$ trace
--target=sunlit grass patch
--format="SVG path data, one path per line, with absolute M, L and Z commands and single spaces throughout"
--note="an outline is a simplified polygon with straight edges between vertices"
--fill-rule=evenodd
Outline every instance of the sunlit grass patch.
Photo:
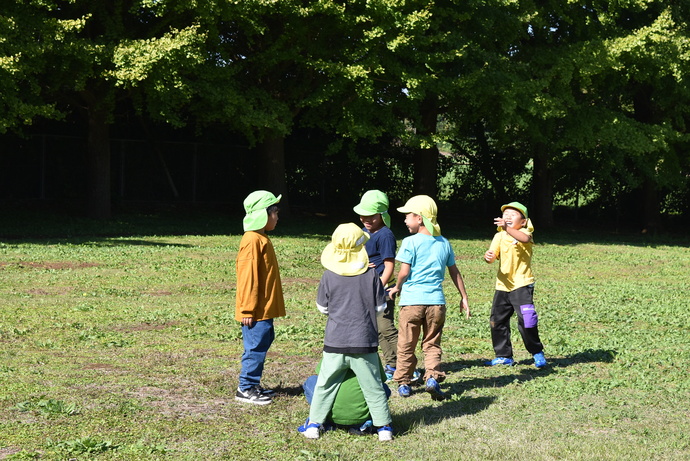
M 683 364 L 690 361 L 690 322 L 685 301 L 690 252 L 688 246 L 602 241 L 570 242 L 541 233 L 535 248 L 536 303 L 549 366 L 537 371 L 513 328 L 516 367 L 484 367 L 484 362 L 493 357 L 488 324 L 496 268 L 480 259 L 492 236 L 451 239 L 469 294 L 473 317 L 467 321 L 459 310 L 460 298 L 447 280 L 448 316 L 443 339 L 446 401 L 434 402 L 418 387 L 408 400 L 394 394 L 390 401 L 396 438 L 391 444 L 381 444 L 373 437 L 355 437 L 343 432 L 327 433 L 318 441 L 307 441 L 296 430 L 309 413 L 300 385 L 315 369 L 321 354 L 326 318 L 315 309 L 316 288 L 321 275 L 320 256 L 329 232 L 293 235 L 284 222 L 272 238 L 280 264 L 288 315 L 275 321 L 276 338 L 266 361 L 263 384 L 279 392 L 273 404 L 261 409 L 234 401 L 242 344 L 240 330 L 234 316 L 234 260 L 240 235 L 164 235 L 6 241 L 0 247 L 0 457 L 11 459 L 293 459 L 390 460 L 504 459 L 681 459 L 689 457 L 690 385 Z

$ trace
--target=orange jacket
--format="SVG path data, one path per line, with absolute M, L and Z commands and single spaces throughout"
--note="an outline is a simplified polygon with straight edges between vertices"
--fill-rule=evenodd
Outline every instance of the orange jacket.
M 253 231 L 247 231 L 242 237 L 236 260 L 236 273 L 237 277 L 236 294 L 236 320 L 240 321 L 245 317 L 253 317 L 255 321 L 265 320 L 285 315 L 285 305 L 277 260 L 273 246 L 269 238 L 264 234 Z

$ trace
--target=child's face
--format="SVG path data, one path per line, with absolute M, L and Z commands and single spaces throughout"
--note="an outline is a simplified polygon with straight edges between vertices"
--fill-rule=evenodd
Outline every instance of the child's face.
M 515 229 L 520 229 L 525 225 L 526 221 L 519 210 L 512 208 L 506 208 L 503 213 L 503 219 L 507 227 L 511 227 Z
M 270 213 L 268 213 L 268 220 L 265 229 L 265 231 L 270 231 L 274 230 L 277 225 L 279 218 L 278 214 L 279 214 L 280 209 L 276 209 L 276 210 Z
M 414 213 L 407 213 L 405 219 L 405 224 L 412 235 L 418 233 L 420 228 L 423 224 L 422 216 Z
M 365 228 L 371 233 L 375 232 L 381 228 L 384 224 L 382 219 L 381 214 L 377 213 L 377 214 L 369 216 L 360 216 L 360 220 Z

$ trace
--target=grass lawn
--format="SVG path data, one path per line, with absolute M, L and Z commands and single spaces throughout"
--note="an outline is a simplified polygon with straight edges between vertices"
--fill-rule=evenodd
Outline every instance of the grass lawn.
M 395 440 L 380 444 L 375 437 L 353 437 L 342 431 L 328 433 L 313 442 L 295 431 L 309 413 L 300 385 L 313 371 L 320 357 L 325 319 L 315 308 L 315 292 L 321 272 L 319 256 L 336 222 L 282 220 L 272 237 L 280 265 L 289 316 L 276 320 L 276 337 L 264 371 L 264 385 L 279 390 L 273 404 L 263 407 L 239 404 L 234 399 L 242 347 L 239 325 L 234 319 L 234 259 L 240 237 L 238 220 L 203 216 L 184 222 L 149 217 L 103 223 L 67 219 L 51 223 L 8 220 L 0 231 L 0 293 L 0 459 L 359 460 L 415 460 L 690 459 L 690 317 L 687 304 L 690 256 L 687 239 L 571 232 L 549 233 L 537 230 L 534 269 L 537 279 L 535 298 L 549 367 L 535 370 L 512 321 L 517 366 L 490 368 L 482 363 L 493 357 L 488 324 L 496 267 L 481 260 L 493 234 L 492 226 L 454 226 L 439 219 L 455 250 L 458 265 L 465 278 L 473 316 L 469 321 L 459 312 L 459 297 L 447 280 L 449 313 L 443 339 L 445 369 L 450 373 L 442 387 L 452 398 L 436 403 L 422 391 L 407 399 L 391 396 Z M 392 227 L 399 240 L 405 236 L 401 225 Z

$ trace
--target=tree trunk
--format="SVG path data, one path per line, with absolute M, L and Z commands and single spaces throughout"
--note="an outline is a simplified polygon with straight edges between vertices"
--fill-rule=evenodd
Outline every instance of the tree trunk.
M 277 195 L 282 194 L 280 206 L 282 216 L 290 216 L 290 211 L 285 166 L 284 136 L 279 134 L 272 133 L 268 133 L 264 138 L 257 146 L 257 152 L 259 165 L 258 178 L 258 188 L 267 190 Z
M 422 194 L 428 195 L 435 198 L 438 192 L 437 183 L 437 167 L 439 152 L 435 146 L 431 148 L 418 148 L 415 153 L 414 162 L 415 162 L 414 175 L 414 181 L 413 190 L 415 195 Z
M 436 144 L 428 148 L 420 147 L 416 149 L 414 159 L 414 181 L 413 190 L 414 194 L 424 194 L 436 198 L 438 191 L 438 161 L 440 153 Z M 418 129 L 418 133 L 422 139 L 430 140 L 437 130 L 438 110 L 438 103 L 437 98 L 433 96 L 429 96 L 421 103 L 421 125 Z
M 88 142 L 87 147 L 88 161 L 88 185 L 89 183 L 87 210 L 89 217 L 100 219 L 107 219 L 111 217 L 111 181 L 110 168 L 111 157 L 108 114 L 90 105 L 88 112 Z
M 554 223 L 553 214 L 553 175 L 549 165 L 548 154 L 544 145 L 537 147 L 533 161 L 534 166 L 533 173 L 532 191 L 533 191 L 534 210 L 530 212 L 530 217 L 535 217 L 535 225 L 544 228 L 548 228 L 553 227 Z
M 655 182 L 650 179 L 645 179 L 641 188 L 642 210 L 642 215 L 644 228 L 642 230 L 643 234 L 648 232 L 655 234 L 659 227 L 660 205 L 659 195 L 656 186 Z
M 506 200 L 508 194 L 506 187 L 506 181 L 501 180 L 496 173 L 495 165 L 497 161 L 496 156 L 489 144 L 484 124 L 482 122 L 474 124 L 474 130 L 477 143 L 477 153 L 473 156 L 473 162 L 485 178 L 487 178 L 495 192 L 494 199 Z
M 642 226 L 643 224 L 642 232 L 655 232 L 659 226 L 660 218 L 660 197 L 657 184 L 654 179 L 655 171 L 640 171 L 644 178 L 639 190 L 641 200 Z M 660 122 L 658 118 L 654 114 L 658 113 L 652 98 L 653 90 L 652 86 L 648 84 L 636 84 L 633 100 L 634 110 L 634 118 L 641 123 L 652 125 Z

